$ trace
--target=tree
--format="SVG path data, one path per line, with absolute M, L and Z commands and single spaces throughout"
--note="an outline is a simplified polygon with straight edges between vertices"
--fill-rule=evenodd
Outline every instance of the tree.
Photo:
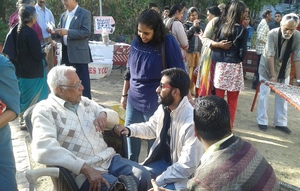
M 250 10 L 250 15 L 252 18 L 252 22 L 255 22 L 259 17 L 259 15 L 265 5 L 270 5 L 275 6 L 276 4 L 282 2 L 279 0 L 260 0 L 258 1 L 254 0 L 250 0 L 252 1 L 247 1 L 246 4 L 249 8 Z
M 206 8 L 213 5 L 217 5 L 220 3 L 227 3 L 231 0 L 162 0 L 102 0 L 102 5 L 103 15 L 108 16 L 113 16 L 116 23 L 116 29 L 114 33 L 111 37 L 114 40 L 118 36 L 127 36 L 126 42 L 131 42 L 134 32 L 136 28 L 136 18 L 142 10 L 146 8 L 149 2 L 155 3 L 162 9 L 166 5 L 172 5 L 183 1 L 187 4 L 187 8 L 192 6 L 197 7 L 200 11 L 203 19 L 206 15 Z M 261 10 L 265 5 L 274 5 L 281 0 L 248 0 L 244 3 L 246 3 L 250 10 L 253 21 L 258 17 Z M 3 21 L 7 23 L 10 15 L 15 11 L 15 4 L 17 0 L 0 0 L 0 17 Z M 55 18 L 56 24 L 58 24 L 61 13 L 65 11 L 64 7 L 61 1 L 55 0 L 47 0 L 46 3 L 48 8 L 52 11 Z M 92 12 L 92 16 L 100 16 L 99 5 L 99 0 L 77 0 L 80 6 L 85 8 Z

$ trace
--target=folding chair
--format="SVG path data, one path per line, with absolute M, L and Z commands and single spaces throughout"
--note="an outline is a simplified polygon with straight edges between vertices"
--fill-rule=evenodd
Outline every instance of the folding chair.
M 51 176 L 52 181 L 56 190 L 59 191 L 78 191 L 79 189 L 70 171 L 64 167 L 58 166 L 48 166 L 44 168 L 32 170 L 26 170 L 26 177 L 30 185 L 30 191 L 34 191 L 34 184 L 37 179 L 41 176 Z M 118 153 L 124 158 L 128 158 L 127 137 L 124 135 L 121 136 L 121 138 L 115 134 L 113 130 L 105 130 L 103 136 L 105 141 L 109 147 L 113 147 L 116 151 Z M 25 122 L 29 133 L 29 137 L 31 141 L 33 126 L 31 120 L 32 112 L 35 105 L 33 105 L 25 111 L 24 116 Z

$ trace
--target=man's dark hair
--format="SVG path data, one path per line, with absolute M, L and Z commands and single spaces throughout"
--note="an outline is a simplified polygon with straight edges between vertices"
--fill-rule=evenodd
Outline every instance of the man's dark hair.
M 273 12 L 269 9 L 265 10 L 262 14 L 262 17 L 265 18 Z
M 163 10 L 170 10 L 170 6 L 166 5 L 168 6 L 164 6 Z
M 183 70 L 179 68 L 168 68 L 170 69 L 166 69 L 161 72 L 162 76 L 167 76 L 170 80 L 169 84 L 171 87 L 178 88 L 180 91 L 181 98 L 182 98 L 188 94 L 190 85 L 190 79 L 187 73 Z
M 155 45 L 159 45 L 163 42 L 165 38 L 168 33 L 168 31 L 165 26 L 165 25 L 162 20 L 161 15 L 156 11 L 152 9 L 146 9 L 138 16 L 136 25 L 135 34 L 137 39 L 139 43 L 142 43 L 142 41 L 139 35 L 138 34 L 138 25 L 141 24 L 146 26 L 154 30 L 154 36 L 152 40 L 151 40 Z
M 153 3 L 149 3 L 148 5 L 148 9 L 151 9 L 153 7 L 157 7 L 158 8 L 157 4 Z
M 228 105 L 224 99 L 214 95 L 211 95 L 203 97 L 197 99 L 194 109 L 194 121 L 195 129 L 201 138 L 206 141 L 216 141 L 220 140 L 226 136 L 230 134 L 231 130 L 230 129 L 230 115 Z
M 275 15 L 278 14 L 282 16 L 282 13 L 278 11 L 275 13 Z
M 212 7 L 208 7 L 207 9 L 210 13 L 211 14 L 216 15 L 214 16 L 218 17 L 222 14 L 221 13 L 220 9 L 216 6 L 210 6 Z

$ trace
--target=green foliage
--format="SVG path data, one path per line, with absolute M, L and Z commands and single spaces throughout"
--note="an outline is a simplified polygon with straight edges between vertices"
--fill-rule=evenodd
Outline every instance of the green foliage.
M 113 16 L 116 23 L 116 28 L 115 33 L 109 36 L 113 40 L 118 36 L 126 35 L 126 42 L 130 43 L 134 35 L 134 31 L 136 30 L 136 18 L 143 9 L 145 9 L 150 2 L 156 3 L 161 9 L 166 5 L 172 5 L 179 2 L 183 1 L 187 4 L 187 8 L 193 6 L 198 8 L 201 13 L 201 18 L 205 19 L 206 15 L 206 8 L 213 5 L 218 5 L 219 3 L 223 3 L 227 4 L 230 0 L 102 0 L 102 16 Z M 250 9 L 251 15 L 253 21 L 257 18 L 264 5 L 274 5 L 281 0 L 248 0 L 244 1 Z M 6 22 L 8 22 L 9 15 L 11 15 L 15 10 L 15 4 L 17 0 L 0 0 L 1 7 L 0 8 L 0 17 Z M 57 25 L 59 21 L 60 15 L 66 10 L 60 0 L 46 0 L 47 7 L 51 10 L 55 18 L 56 24 Z M 80 6 L 92 12 L 92 16 L 100 16 L 99 0 L 77 0 Z M 299 6 L 294 9 L 299 11 Z
M 1 19 L 0 20 L 0 44 L 3 44 L 5 40 L 6 36 L 6 33 L 7 35 L 9 29 L 8 28 L 8 24 L 6 23 Z
M 259 14 L 262 10 L 265 5 L 270 5 L 274 6 L 278 3 L 282 1 L 278 0 L 260 0 L 258 1 L 254 0 L 250 0 L 248 1 L 244 1 L 248 7 L 249 7 L 252 20 L 252 25 L 259 16 Z
M 283 13 L 283 14 L 292 13 L 290 12 L 299 13 L 300 9 L 300 3 L 296 3 L 296 4 L 291 5 L 287 8 L 289 9 L 286 9 Z

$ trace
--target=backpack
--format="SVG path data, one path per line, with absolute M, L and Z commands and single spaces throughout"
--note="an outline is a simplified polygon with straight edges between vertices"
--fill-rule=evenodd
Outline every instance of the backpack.
M 166 27 L 169 31 L 170 32 L 172 33 L 172 26 L 174 22 L 176 19 L 172 17 L 173 18 L 168 18 L 164 20 L 164 23 Z

